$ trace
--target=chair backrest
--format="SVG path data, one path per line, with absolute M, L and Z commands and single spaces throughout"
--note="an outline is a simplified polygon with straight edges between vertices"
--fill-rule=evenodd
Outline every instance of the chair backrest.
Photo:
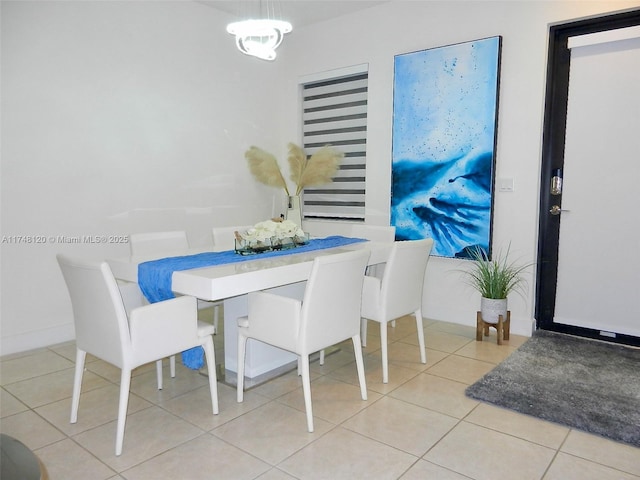
M 188 250 L 189 246 L 187 236 L 185 231 L 166 231 L 162 232 L 150 232 L 130 234 L 130 249 L 132 255 L 160 253 L 182 252 Z
M 433 244 L 433 239 L 424 239 L 422 240 L 400 241 L 395 242 L 385 268 L 381 286 L 381 294 L 382 308 L 385 318 L 394 319 L 404 315 L 410 314 L 421 308 L 426 269 Z
M 77 348 L 122 368 L 126 356 L 130 355 L 131 349 L 127 314 L 115 279 L 107 262 L 97 262 L 75 259 L 59 254 L 57 259 L 69 292 L 73 311 Z
M 394 242 L 395 238 L 395 226 L 383 226 L 360 224 L 352 224 L 350 235 L 356 238 L 362 238 L 372 241 Z
M 314 261 L 303 299 L 299 337 L 299 349 L 311 353 L 352 337 L 360 332 L 360 315 L 363 280 L 370 253 L 366 250 L 356 251 L 316 257 Z
M 214 251 L 222 251 L 233 250 L 235 247 L 235 231 L 244 232 L 253 226 L 248 225 L 241 226 L 213 227 L 212 231 L 214 247 Z

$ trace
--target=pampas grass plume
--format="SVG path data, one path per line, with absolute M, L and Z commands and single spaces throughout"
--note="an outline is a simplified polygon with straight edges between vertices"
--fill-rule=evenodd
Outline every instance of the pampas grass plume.
M 297 186 L 295 195 L 299 195 L 303 189 L 309 186 L 323 185 L 331 182 L 337 171 L 344 154 L 327 145 L 319 150 L 308 159 L 303 149 L 292 143 L 288 143 L 289 153 L 288 160 L 290 167 L 290 178 Z M 266 185 L 285 189 L 286 195 L 290 195 L 288 188 L 275 156 L 253 145 L 245 154 L 251 172 L 257 180 Z
M 257 180 L 266 185 L 276 187 L 283 188 L 288 196 L 290 194 L 276 159 L 273 155 L 253 145 L 245 154 L 251 172 Z
M 332 182 L 341 160 L 344 155 L 329 146 L 325 146 L 312 155 L 306 163 L 306 166 L 300 175 L 297 185 L 296 196 L 306 187 L 310 186 L 321 185 Z
M 288 160 L 290 168 L 290 178 L 296 185 L 300 185 L 300 179 L 306 167 L 307 163 L 306 154 L 302 148 L 292 143 L 288 143 L 289 153 Z

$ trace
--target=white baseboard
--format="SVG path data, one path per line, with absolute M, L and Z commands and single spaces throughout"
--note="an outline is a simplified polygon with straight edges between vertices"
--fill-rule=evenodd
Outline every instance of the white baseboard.
M 523 320 L 525 321 L 518 320 L 514 321 L 513 313 L 511 319 L 510 332 L 511 334 L 523 336 L 530 338 L 535 330 L 536 324 L 535 319 Z M 425 320 L 431 319 L 432 320 L 440 321 L 476 328 L 476 319 L 474 315 L 472 320 L 466 315 L 464 321 L 454 318 L 449 318 L 449 317 L 441 319 L 434 316 L 424 316 Z
M 75 339 L 75 332 L 73 323 L 67 324 L 36 331 L 10 336 L 2 337 L 0 347 L 0 355 L 6 355 L 13 354 L 66 342 L 71 341 Z

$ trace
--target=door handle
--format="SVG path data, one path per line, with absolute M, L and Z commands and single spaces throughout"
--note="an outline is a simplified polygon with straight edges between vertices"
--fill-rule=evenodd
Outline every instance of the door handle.
M 550 214 L 558 216 L 561 212 L 568 212 L 571 210 L 562 209 L 557 205 L 553 205 L 549 211 Z

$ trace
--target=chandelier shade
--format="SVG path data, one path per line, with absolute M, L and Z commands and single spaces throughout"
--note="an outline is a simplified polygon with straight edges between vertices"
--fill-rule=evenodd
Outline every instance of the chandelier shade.
M 245 54 L 267 60 L 274 60 L 276 57 L 276 49 L 281 43 L 285 34 L 292 31 L 292 25 L 288 22 L 280 20 L 264 19 L 250 19 L 232 23 L 227 26 L 227 32 L 235 36 L 238 49 Z

